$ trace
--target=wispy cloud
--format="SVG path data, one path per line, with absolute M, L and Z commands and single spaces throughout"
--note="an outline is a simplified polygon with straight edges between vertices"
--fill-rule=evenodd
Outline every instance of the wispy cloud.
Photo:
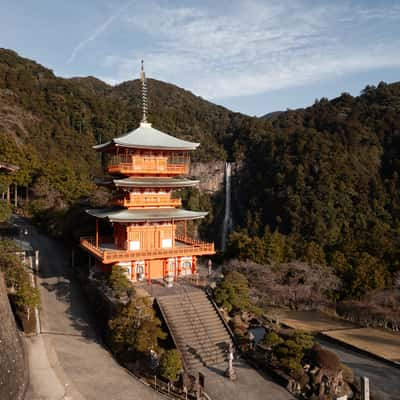
M 97 39 L 101 34 L 105 32 L 116 19 L 121 16 L 121 15 L 132 2 L 133 1 L 128 1 L 119 8 L 118 8 L 116 12 L 110 16 L 100 25 L 85 39 L 78 43 L 73 49 L 70 56 L 67 61 L 69 63 L 73 62 L 79 52 L 91 42 Z
M 400 66 L 400 35 L 392 35 L 400 23 L 400 7 L 396 5 L 382 5 L 378 8 L 356 6 L 349 2 L 320 2 L 318 6 L 305 0 L 293 0 L 269 1 L 247 0 L 231 2 L 228 11 L 205 6 L 201 3 L 195 7 L 165 6 L 155 3 L 135 7 L 135 16 L 123 15 L 120 20 L 126 28 L 146 39 L 141 46 L 140 40 L 129 54 L 112 54 L 104 60 L 104 67 L 113 72 L 110 79 L 114 82 L 133 78 L 132 71 L 138 68 L 138 54 L 145 56 L 147 70 L 150 76 L 179 84 L 209 99 L 258 94 L 270 90 L 296 86 L 346 73 L 384 67 Z

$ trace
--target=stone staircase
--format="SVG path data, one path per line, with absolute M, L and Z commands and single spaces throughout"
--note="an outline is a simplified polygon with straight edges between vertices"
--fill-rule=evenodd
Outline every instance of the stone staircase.
M 214 367 L 218 366 L 222 369 L 227 369 L 227 348 L 229 343 L 232 343 L 231 338 L 215 308 L 202 290 L 190 290 L 185 289 L 181 294 L 157 297 L 157 301 L 164 318 L 177 347 L 182 355 L 185 367 L 188 372 L 194 372 L 203 366 Z

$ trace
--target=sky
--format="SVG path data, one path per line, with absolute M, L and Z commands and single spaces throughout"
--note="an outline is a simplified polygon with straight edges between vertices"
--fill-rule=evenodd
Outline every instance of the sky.
M 376 85 L 381 81 L 389 82 L 400 81 L 400 1 L 284 0 L 214 0 L 188 1 L 144 0 L 0 0 L 0 47 L 8 48 L 53 70 L 56 75 L 66 77 L 92 75 L 113 85 L 140 77 L 140 59 L 144 59 L 147 76 L 175 84 L 217 104 L 251 115 L 262 115 L 269 112 L 308 106 L 321 97 L 335 98 L 344 91 L 356 96 L 368 84 Z

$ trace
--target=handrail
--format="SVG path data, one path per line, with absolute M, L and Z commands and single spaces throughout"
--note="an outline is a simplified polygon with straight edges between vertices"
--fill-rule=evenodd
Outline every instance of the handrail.
M 95 255 L 100 258 L 103 262 L 108 263 L 125 259 L 133 259 L 141 257 L 145 258 L 154 257 L 184 256 L 193 255 L 193 253 L 202 254 L 214 254 L 215 251 L 214 247 L 214 243 L 201 242 L 197 244 L 192 244 L 182 247 L 161 248 L 141 250 L 105 250 L 95 246 L 95 239 L 92 237 L 80 237 L 80 245 L 91 251 Z
M 126 207 L 142 207 L 154 205 L 155 206 L 181 206 L 181 199 L 175 199 L 166 196 L 162 197 L 158 195 L 147 195 L 145 196 L 133 196 L 129 199 L 125 198 L 118 198 L 113 200 L 114 204 L 120 205 Z

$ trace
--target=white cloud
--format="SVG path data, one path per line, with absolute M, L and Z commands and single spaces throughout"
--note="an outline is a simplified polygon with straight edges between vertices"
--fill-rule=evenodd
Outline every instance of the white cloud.
M 130 5 L 132 1 L 128 1 L 119 8 L 118 8 L 116 12 L 110 16 L 100 25 L 86 38 L 77 44 L 73 49 L 70 56 L 67 61 L 69 63 L 73 62 L 78 53 L 91 42 L 95 40 L 110 27 L 110 26 L 123 12 Z
M 139 70 L 139 59 L 136 54 L 143 55 L 148 75 L 157 79 L 173 82 L 209 99 L 257 94 L 274 89 L 296 86 L 342 74 L 376 68 L 400 65 L 398 34 L 385 41 L 385 25 L 387 21 L 394 23 L 400 22 L 400 7 L 386 8 L 382 6 L 378 9 L 354 7 L 349 3 L 328 3 L 313 7 L 303 1 L 275 1 L 271 2 L 250 0 L 230 3 L 229 10 L 222 12 L 209 7 L 165 7 L 155 4 L 135 8 L 135 15 L 124 15 L 121 20 L 133 34 L 141 35 L 149 45 L 137 45 L 131 57 L 111 55 L 104 60 L 103 66 L 115 71 L 114 82 L 134 78 L 132 71 Z

